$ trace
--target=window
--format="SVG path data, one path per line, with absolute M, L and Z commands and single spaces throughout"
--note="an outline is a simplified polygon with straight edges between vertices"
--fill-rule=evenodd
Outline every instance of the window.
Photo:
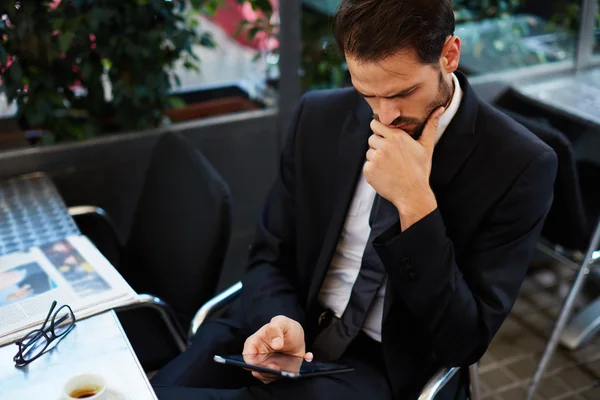
M 462 38 L 461 64 L 460 69 L 468 75 L 478 75 L 511 70 L 536 65 L 574 61 L 582 0 L 454 0 L 453 5 L 457 22 L 456 34 Z M 331 40 L 331 18 L 341 0 L 303 0 L 303 13 L 302 32 L 304 45 L 303 54 L 304 89 L 341 86 L 348 84 L 347 73 L 342 59 L 333 56 L 329 49 L 334 45 Z
M 576 49 L 576 40 L 580 9 L 580 0 L 490 0 L 485 2 L 477 0 L 454 0 L 454 6 L 457 23 L 456 34 L 462 38 L 461 69 L 466 73 L 472 75 L 505 71 L 523 67 L 574 60 Z

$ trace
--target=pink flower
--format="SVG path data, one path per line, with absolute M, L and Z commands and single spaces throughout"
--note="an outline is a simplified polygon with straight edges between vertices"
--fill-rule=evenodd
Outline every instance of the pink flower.
M 55 10 L 59 5 L 61 2 L 61 0 L 53 0 L 49 5 L 49 9 L 51 10 Z

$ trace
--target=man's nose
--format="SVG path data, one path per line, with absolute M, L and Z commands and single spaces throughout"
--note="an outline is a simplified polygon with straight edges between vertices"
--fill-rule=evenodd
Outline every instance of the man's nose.
M 393 126 L 392 124 L 397 118 L 401 116 L 401 111 L 399 110 L 391 104 L 384 101 L 380 102 L 380 108 L 377 113 L 379 121 L 383 124 L 389 127 Z

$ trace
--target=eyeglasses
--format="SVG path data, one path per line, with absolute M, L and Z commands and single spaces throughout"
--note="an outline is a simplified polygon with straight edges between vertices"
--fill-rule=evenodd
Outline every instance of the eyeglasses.
M 44 322 L 41 328 L 32 331 L 16 342 L 19 349 L 13 359 L 17 367 L 23 367 L 40 357 L 46 352 L 50 344 L 56 341 L 55 345 L 71 331 L 75 326 L 75 317 L 71 308 L 67 305 L 62 305 L 55 313 L 54 310 L 57 305 L 57 301 L 53 301 L 52 305 Z M 48 327 L 45 326 L 49 323 Z

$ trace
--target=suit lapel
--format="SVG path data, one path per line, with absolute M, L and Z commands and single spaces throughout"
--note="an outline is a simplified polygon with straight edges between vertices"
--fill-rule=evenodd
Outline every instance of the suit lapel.
M 353 197 L 356 186 L 362 170 L 368 145 L 368 139 L 371 132 L 369 126 L 371 118 L 371 109 L 365 101 L 360 97 L 358 107 L 348 113 L 343 126 L 338 145 L 335 166 L 334 198 L 331 217 L 320 254 L 314 270 L 307 300 L 307 308 L 311 306 L 316 299 L 338 242 L 339 236 L 344 225 L 348 209 Z
M 469 156 L 474 148 L 478 140 L 478 136 L 475 132 L 475 126 L 477 119 L 478 110 L 480 101 L 467 81 L 465 76 L 460 73 L 456 72 L 463 92 L 463 96 L 460 107 L 435 148 L 433 158 L 432 170 L 430 180 L 430 184 L 437 198 L 439 199 L 444 196 L 445 191 L 450 185 L 453 179 Z

